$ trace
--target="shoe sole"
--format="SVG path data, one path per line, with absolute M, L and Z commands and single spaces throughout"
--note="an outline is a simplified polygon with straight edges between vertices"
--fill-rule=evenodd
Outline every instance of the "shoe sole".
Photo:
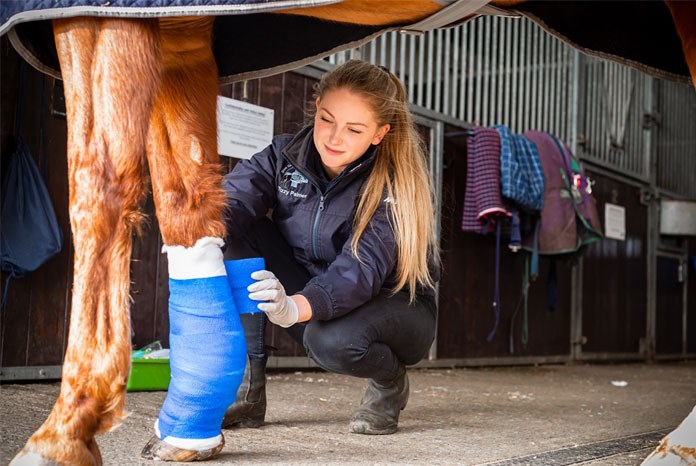
M 222 427 L 223 429 L 246 428 L 258 428 L 264 425 L 264 420 L 258 420 L 247 418 L 241 419 L 226 423 Z

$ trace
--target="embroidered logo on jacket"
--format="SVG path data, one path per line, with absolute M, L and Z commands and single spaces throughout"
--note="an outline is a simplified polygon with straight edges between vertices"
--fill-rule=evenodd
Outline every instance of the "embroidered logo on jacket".
M 300 172 L 290 165 L 283 170 L 280 184 L 278 187 L 278 191 L 282 194 L 293 197 L 306 198 L 307 194 L 300 193 L 296 191 L 300 185 L 308 183 L 308 179 Z

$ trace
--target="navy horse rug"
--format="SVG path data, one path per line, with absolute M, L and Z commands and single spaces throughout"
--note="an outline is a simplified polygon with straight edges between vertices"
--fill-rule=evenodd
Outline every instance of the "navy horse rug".
M 480 15 L 526 16 L 550 32 L 585 53 L 623 63 L 660 78 L 688 83 L 690 74 L 672 12 L 665 2 L 647 1 L 566 1 L 562 2 L 511 0 L 423 0 L 422 4 L 438 4 L 442 9 L 417 24 L 394 23 L 386 25 L 352 24 L 302 15 L 299 10 L 337 4 L 364 9 L 371 2 L 357 0 L 18 0 L 3 0 L 0 4 L 0 36 L 9 32 L 11 41 L 20 54 L 36 68 L 56 77 L 60 76 L 57 56 L 53 42 L 50 19 L 77 16 L 125 17 L 136 18 L 215 15 L 214 38 L 214 51 L 222 83 L 271 75 L 294 69 L 336 52 L 358 46 L 389 30 L 419 33 L 439 27 L 452 26 Z M 295 14 L 276 14 L 291 9 Z M 686 13 L 691 16 L 696 15 L 692 8 Z M 393 0 L 395 7 L 405 2 Z M 696 24 L 696 17 L 690 17 L 691 24 Z
M 6 1 L 0 2 L 0 35 L 9 31 L 11 41 L 20 54 L 35 67 L 55 77 L 60 77 L 57 53 L 53 44 L 53 34 L 50 19 L 75 16 L 111 16 L 135 18 L 210 15 L 216 16 L 214 34 L 214 50 L 221 77 L 235 77 L 229 80 L 240 80 L 252 75 L 256 77 L 278 73 L 301 66 L 359 41 L 368 40 L 385 28 L 381 27 L 331 23 L 314 18 L 292 15 L 278 15 L 270 13 L 277 10 L 337 3 L 334 0 L 110 0 Z

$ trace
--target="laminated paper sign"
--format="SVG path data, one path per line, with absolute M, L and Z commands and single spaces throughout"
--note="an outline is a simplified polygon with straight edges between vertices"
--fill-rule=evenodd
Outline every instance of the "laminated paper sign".
M 262 150 L 270 144 L 273 136 L 273 130 L 274 110 L 218 95 L 217 109 L 218 131 L 218 153 L 223 156 L 247 159 Z
M 607 203 L 605 205 L 605 237 L 621 240 L 625 240 L 626 231 L 625 226 L 625 209 L 623 206 Z

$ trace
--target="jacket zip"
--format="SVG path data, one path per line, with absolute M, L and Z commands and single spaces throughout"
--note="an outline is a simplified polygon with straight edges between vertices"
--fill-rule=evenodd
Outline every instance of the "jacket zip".
M 314 217 L 311 230 L 311 235 L 310 242 L 311 240 L 312 253 L 315 259 L 318 259 L 318 228 L 321 214 L 324 209 L 324 204 L 326 193 L 320 195 L 319 205 Z M 302 169 L 288 157 L 286 155 L 286 160 L 291 166 L 304 175 L 317 190 L 321 193 L 321 190 L 317 183 L 314 181 L 313 177 L 307 176 L 307 173 Z
M 315 215 L 311 231 L 311 240 L 312 252 L 314 259 L 319 260 L 318 249 L 318 240 L 319 224 L 324 207 L 325 200 L 329 193 L 336 185 L 335 184 L 328 188 L 326 192 L 321 195 L 318 208 Z M 309 177 L 305 171 L 298 166 L 293 160 L 286 156 L 286 161 L 297 170 L 304 175 L 317 190 L 321 192 L 319 186 L 314 182 L 313 177 Z M 352 168 L 346 175 L 352 174 L 354 172 L 359 168 L 363 166 L 363 162 Z
M 325 201 L 330 193 L 337 185 L 337 183 L 332 185 L 330 184 L 326 191 L 320 197 L 318 208 L 316 212 L 312 228 L 312 236 L 311 240 L 312 248 L 312 252 L 315 259 L 319 260 L 318 249 L 318 240 L 319 224 L 321 216 L 325 206 Z M 348 174 L 352 173 L 354 171 L 362 165 L 362 163 L 352 169 Z
M 315 259 L 318 259 L 318 228 L 321 215 L 324 209 L 324 205 L 325 195 L 321 195 L 318 208 L 316 212 L 312 228 L 312 236 L 311 241 L 312 247 L 312 251 Z

